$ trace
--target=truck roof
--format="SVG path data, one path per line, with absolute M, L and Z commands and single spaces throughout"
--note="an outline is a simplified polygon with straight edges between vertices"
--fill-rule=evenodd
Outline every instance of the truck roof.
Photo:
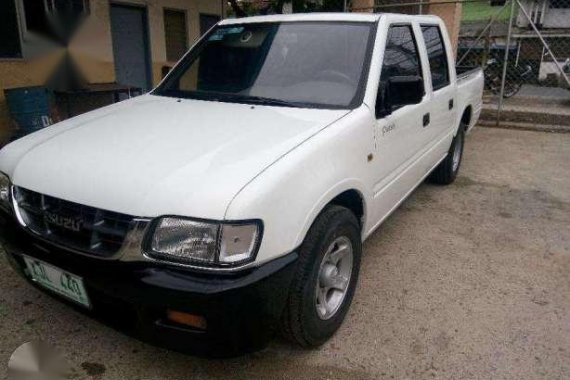
M 246 17 L 242 18 L 226 19 L 220 22 L 221 25 L 239 23 L 277 22 L 315 21 L 341 21 L 364 22 L 375 22 L 380 18 L 380 14 L 350 13 L 298 13 L 296 14 L 283 14 L 260 16 Z
M 279 22 L 317 21 L 364 22 L 377 22 L 381 17 L 389 15 L 416 19 L 431 20 L 435 20 L 440 19 L 436 16 L 426 15 L 413 15 L 413 16 L 401 14 L 379 13 L 298 13 L 296 14 L 283 14 L 237 18 L 225 19 L 220 22 L 220 25 L 226 25 L 248 23 Z

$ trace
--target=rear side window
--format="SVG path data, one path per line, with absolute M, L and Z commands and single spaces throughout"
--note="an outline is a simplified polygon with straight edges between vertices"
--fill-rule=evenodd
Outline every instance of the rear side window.
M 427 26 L 425 25 L 421 27 L 424 40 L 427 48 L 432 84 L 433 90 L 437 90 L 446 86 L 450 83 L 447 56 L 439 26 Z
M 383 85 L 390 77 L 397 76 L 421 76 L 421 71 L 420 60 L 416 43 L 411 25 L 396 25 L 390 27 L 388 33 L 380 81 Z

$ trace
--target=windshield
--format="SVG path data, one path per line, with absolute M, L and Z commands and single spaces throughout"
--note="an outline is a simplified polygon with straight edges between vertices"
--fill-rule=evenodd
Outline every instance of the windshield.
M 212 30 L 177 66 L 171 74 L 155 91 L 157 95 L 254 104 L 269 104 L 298 107 L 339 108 L 352 108 L 362 101 L 363 82 L 368 66 L 368 53 L 374 23 L 312 22 L 296 22 L 292 23 L 257 23 L 219 26 Z

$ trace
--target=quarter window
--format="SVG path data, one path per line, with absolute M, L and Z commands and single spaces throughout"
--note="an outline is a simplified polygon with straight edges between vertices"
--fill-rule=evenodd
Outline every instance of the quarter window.
M 443 40 L 439 26 L 423 26 L 421 27 L 424 40 L 427 48 L 430 70 L 433 90 L 437 90 L 446 86 L 450 83 L 447 57 Z

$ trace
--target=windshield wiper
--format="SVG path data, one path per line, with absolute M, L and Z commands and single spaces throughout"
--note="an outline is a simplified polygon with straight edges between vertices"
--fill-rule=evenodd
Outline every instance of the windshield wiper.
M 218 92 L 204 93 L 187 91 L 165 90 L 155 90 L 155 94 L 164 96 L 168 96 L 180 98 L 195 99 L 222 102 L 230 102 L 250 104 L 275 106 L 292 107 L 302 108 L 307 106 L 297 102 L 293 102 L 272 98 L 258 96 L 224 93 L 216 93 Z
M 237 96 L 233 99 L 240 101 L 243 101 L 244 103 L 264 105 L 282 106 L 287 107 L 300 107 L 302 106 L 298 103 L 279 99 L 256 96 L 246 95 L 248 96 Z

